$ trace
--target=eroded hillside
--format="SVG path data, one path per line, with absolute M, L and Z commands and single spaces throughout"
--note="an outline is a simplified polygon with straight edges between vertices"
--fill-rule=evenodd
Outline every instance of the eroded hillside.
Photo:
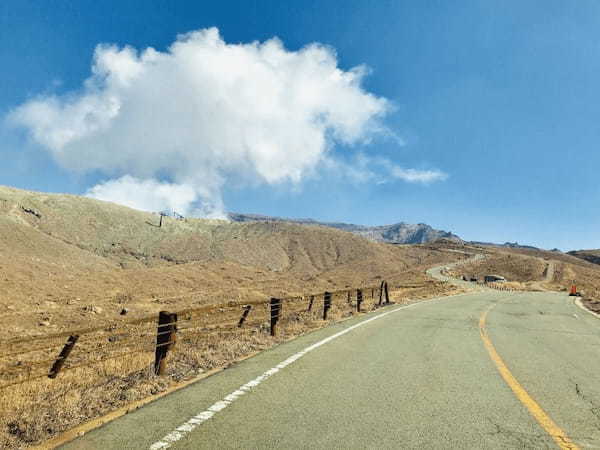
M 309 226 L 278 222 L 259 222 L 237 223 L 217 220 L 164 218 L 160 228 L 158 215 L 134 210 L 114 204 L 77 196 L 35 193 L 0 186 L 0 314 L 10 322 L 16 333 L 44 326 L 49 332 L 91 320 L 116 318 L 124 307 L 129 315 L 144 314 L 167 308 L 177 308 L 201 303 L 263 298 L 271 296 L 341 288 L 371 283 L 382 278 L 404 278 L 411 280 L 424 278 L 423 269 L 437 263 L 455 259 L 460 256 L 432 246 L 393 246 L 372 242 L 348 232 L 313 225 Z

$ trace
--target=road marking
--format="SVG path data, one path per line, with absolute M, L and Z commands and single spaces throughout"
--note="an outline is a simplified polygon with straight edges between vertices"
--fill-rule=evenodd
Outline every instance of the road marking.
M 193 417 L 160 440 L 149 446 L 150 450 L 156 450 L 169 448 L 176 442 L 192 431 L 198 426 L 205 422 L 224 409 L 232 403 L 281 370 L 304 356 L 308 353 L 359 327 L 393 313 L 415 306 L 442 300 L 449 297 L 442 297 L 399 307 L 360 322 L 311 345 L 293 355 L 237 389 L 212 405 L 206 410 L 201 412 Z
M 566 434 L 545 412 L 537 402 L 533 399 L 512 374 L 497 352 L 490 339 L 485 328 L 487 315 L 488 313 L 496 304 L 492 304 L 480 317 L 479 326 L 480 334 L 484 344 L 490 356 L 504 380 L 509 386 L 520 402 L 527 408 L 529 412 L 546 432 L 551 436 L 558 446 L 562 449 L 578 450 L 579 448 Z

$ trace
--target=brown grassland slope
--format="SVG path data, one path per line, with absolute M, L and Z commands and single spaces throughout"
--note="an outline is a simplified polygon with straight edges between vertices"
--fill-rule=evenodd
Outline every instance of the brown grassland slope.
M 600 264 L 600 249 L 592 249 L 590 250 L 581 250 L 568 252 L 568 254 L 595 264 Z
M 462 265 L 453 272 L 457 276 L 474 276 L 481 278 L 487 274 L 494 274 L 503 276 L 516 288 L 537 290 L 544 289 L 556 291 L 567 291 L 574 282 L 579 290 L 591 305 L 600 305 L 600 266 L 579 258 L 572 255 L 559 252 L 521 248 L 510 248 L 482 247 L 482 252 L 487 253 L 486 259 Z
M 468 278 L 473 276 L 481 280 L 485 275 L 491 274 L 504 276 L 510 282 L 525 282 L 537 280 L 541 280 L 546 264 L 539 259 L 508 252 L 495 251 L 490 253 L 486 259 L 467 264 L 458 268 L 461 274 L 465 274 Z
M 159 216 L 88 198 L 66 195 L 44 194 L 0 187 L 0 317 L 2 324 L 0 343 L 28 336 L 47 336 L 79 328 L 100 325 L 108 327 L 95 337 L 106 344 L 81 339 L 70 358 L 73 362 L 121 345 L 109 331 L 133 318 L 154 317 L 159 310 L 178 311 L 214 303 L 263 301 L 271 297 L 298 295 L 390 282 L 392 300 L 399 302 L 455 292 L 450 285 L 429 280 L 424 269 L 466 257 L 455 243 L 403 246 L 374 243 L 351 233 L 324 227 L 271 222 L 232 223 L 216 220 L 165 218 L 159 228 Z M 215 367 L 222 367 L 243 356 L 327 323 L 313 313 L 307 315 L 304 302 L 295 311 L 292 305 L 276 339 L 269 336 L 265 312 L 257 306 L 246 329 L 225 335 L 214 334 L 179 340 L 166 377 L 150 376 L 155 325 L 126 332 L 148 337 L 137 354 L 67 371 L 54 380 L 43 378 L 0 390 L 0 448 L 19 448 L 35 444 L 88 419 L 164 389 L 169 384 Z M 16 370 L 33 362 L 55 359 L 56 347 L 23 355 L 0 355 L 0 370 Z M 356 308 L 344 298 L 335 298 L 331 316 L 333 320 L 349 316 Z M 369 298 L 364 309 L 375 308 L 376 298 Z
M 393 277 L 410 269 L 418 269 L 448 258 L 447 254 L 426 246 L 393 246 L 373 243 L 350 233 L 318 226 L 304 226 L 282 223 L 233 223 L 215 220 L 165 218 L 162 227 L 158 227 L 158 216 L 109 203 L 76 196 L 42 194 L 0 187 L 0 317 L 16 317 L 3 332 L 8 334 L 38 331 L 40 324 L 52 331 L 91 320 L 116 318 L 124 306 L 132 315 L 141 315 L 167 308 L 181 308 L 203 303 L 251 299 L 368 284 L 378 277 Z

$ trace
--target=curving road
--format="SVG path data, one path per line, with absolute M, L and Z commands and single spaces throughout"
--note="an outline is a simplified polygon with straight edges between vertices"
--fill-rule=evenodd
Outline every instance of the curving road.
M 509 293 L 482 289 L 468 294 L 404 306 L 393 306 L 323 329 L 277 347 L 153 403 L 65 445 L 64 449 L 107 449 L 294 448 L 600 448 L 600 320 L 577 307 L 564 293 Z M 431 272 L 440 278 L 439 269 Z

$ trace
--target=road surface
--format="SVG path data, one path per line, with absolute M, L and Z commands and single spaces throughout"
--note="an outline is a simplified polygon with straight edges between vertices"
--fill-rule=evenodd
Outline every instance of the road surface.
M 101 427 L 62 447 L 68 449 L 336 448 L 486 448 L 600 448 L 600 320 L 577 307 L 564 293 L 515 293 L 481 289 L 473 293 L 414 304 L 408 307 L 392 306 L 320 330 L 270 350 Z

